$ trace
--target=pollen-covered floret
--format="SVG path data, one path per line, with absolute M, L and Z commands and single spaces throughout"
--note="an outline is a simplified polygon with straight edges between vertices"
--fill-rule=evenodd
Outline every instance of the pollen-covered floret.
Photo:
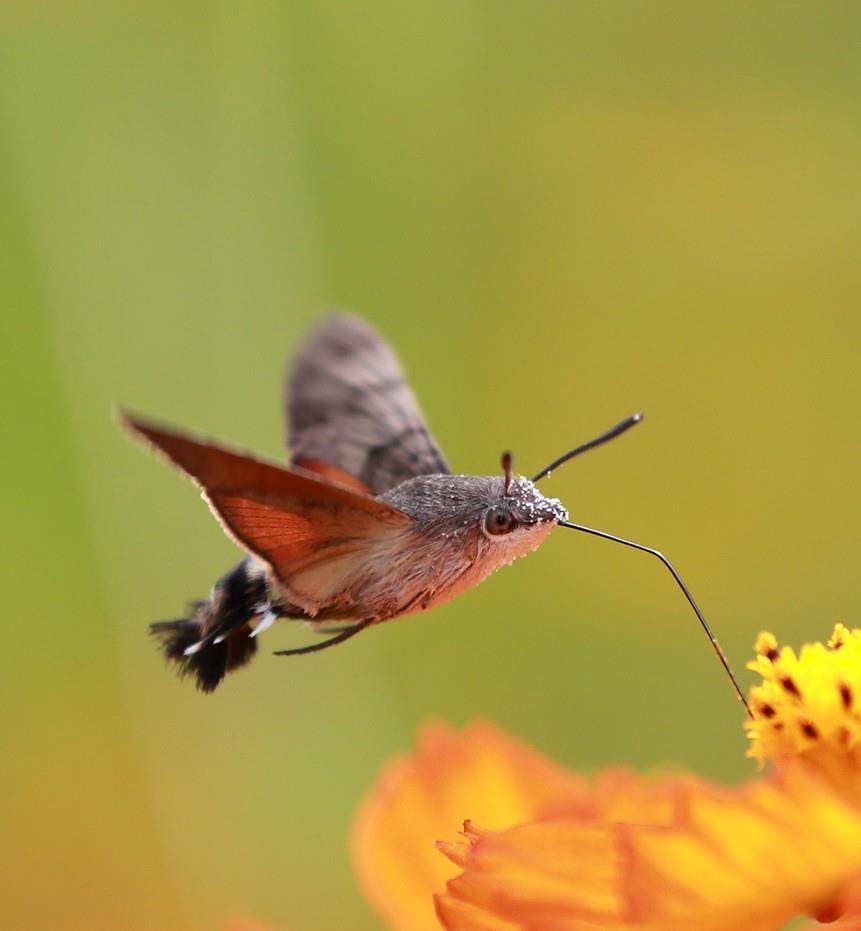
M 746 725 L 751 742 L 749 754 L 761 761 L 802 757 L 817 766 L 833 770 L 831 764 L 839 757 L 844 761 L 861 754 L 861 635 L 861 631 L 837 624 L 827 645 L 822 643 L 805 644 L 798 654 L 790 647 L 780 648 L 775 636 L 763 631 L 756 641 L 757 658 L 748 667 L 762 676 L 764 682 L 750 690 L 753 720 Z

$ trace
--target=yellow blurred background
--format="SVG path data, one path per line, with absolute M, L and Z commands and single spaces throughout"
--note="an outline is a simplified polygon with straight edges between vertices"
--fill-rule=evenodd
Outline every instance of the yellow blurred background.
M 0 16 L 0 291 L 2 302 L 4 602 L 0 889 L 5 928 L 214 930 L 230 913 L 252 913 L 294 931 L 379 928 L 355 886 L 346 845 L 353 811 L 384 759 L 409 747 L 418 722 L 435 715 L 459 724 L 482 714 L 586 773 L 615 760 L 645 770 L 678 765 L 733 782 L 747 774 L 740 708 L 678 590 L 651 558 L 561 530 L 535 555 L 435 613 L 394 622 L 323 655 L 288 661 L 267 653 L 299 638 L 282 628 L 267 635 L 260 659 L 207 698 L 167 672 L 146 635 L 147 622 L 176 616 L 238 558 L 191 487 L 119 434 L 110 411 L 114 401 L 272 455 L 282 455 L 282 366 L 309 325 L 329 308 L 350 307 L 368 317 L 398 348 L 434 430 L 457 471 L 496 472 L 500 449 L 511 447 L 525 473 L 640 407 L 649 417 L 634 433 L 554 474 L 544 488 L 562 497 L 575 519 L 661 547 L 677 562 L 740 672 L 762 627 L 791 642 L 826 637 L 834 620 L 861 623 L 857 576 L 861 250 L 861 80 L 856 58 L 861 12 L 855 4 L 541 3 L 171 3 L 8 4 Z

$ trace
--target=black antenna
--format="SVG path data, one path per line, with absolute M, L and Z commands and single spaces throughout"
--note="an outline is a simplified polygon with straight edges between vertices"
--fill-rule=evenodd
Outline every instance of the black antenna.
M 749 716 L 753 718 L 750 707 L 723 651 L 711 630 L 709 625 L 690 592 L 677 571 L 669 561 L 660 551 L 611 534 L 581 525 L 565 521 L 559 521 L 559 525 L 618 543 L 650 554 L 658 558 L 668 569 L 693 609 L 720 661 L 731 681 L 739 698 L 743 704 Z
M 585 452 L 612 440 L 643 420 L 644 415 L 641 411 L 630 416 L 609 430 L 595 438 L 572 449 L 555 460 L 535 475 L 532 479 L 533 484 L 546 476 L 554 470 L 573 458 Z

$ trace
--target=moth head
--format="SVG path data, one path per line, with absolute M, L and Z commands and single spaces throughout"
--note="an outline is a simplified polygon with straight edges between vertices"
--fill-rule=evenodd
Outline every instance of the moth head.
M 567 520 L 568 512 L 558 499 L 545 497 L 530 480 L 514 473 L 511 452 L 504 452 L 501 458 L 503 477 L 490 488 L 492 499 L 481 516 L 482 533 L 492 541 L 502 542 L 509 537 L 517 538 L 543 536 L 560 520 Z

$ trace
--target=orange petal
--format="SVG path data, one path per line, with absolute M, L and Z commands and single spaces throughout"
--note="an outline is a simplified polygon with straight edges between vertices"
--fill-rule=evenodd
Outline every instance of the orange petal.
M 605 822 L 640 823 L 654 825 L 673 825 L 686 815 L 688 800 L 695 787 L 704 787 L 710 784 L 687 775 L 644 778 L 622 769 L 609 769 L 600 774 L 594 785 L 593 817 Z
M 618 841 L 618 829 L 609 825 L 589 825 L 572 822 L 546 822 L 518 826 L 501 833 L 485 832 L 474 841 L 466 872 L 450 881 L 445 894 L 438 898 L 438 912 L 446 928 L 474 928 L 482 926 L 459 916 L 459 923 L 449 923 L 460 902 L 472 905 L 477 915 L 483 912 L 516 928 L 547 929 L 565 928 L 624 927 L 629 909 L 622 893 L 622 881 L 627 865 L 625 851 Z
M 817 913 L 818 922 L 804 925 L 799 931 L 827 931 L 861 931 L 861 875 L 859 875 L 844 889 L 840 897 L 829 907 Z M 824 928 L 822 922 L 827 923 Z M 838 917 L 844 915 L 843 919 Z
M 861 870 L 861 813 L 809 773 L 796 769 L 767 780 L 754 781 L 739 791 L 722 791 L 700 783 L 680 784 L 675 824 L 584 824 L 565 820 L 524 825 L 499 833 L 485 831 L 472 838 L 464 872 L 450 882 L 438 901 L 438 913 L 448 931 L 477 931 L 498 922 L 525 931 L 573 931 L 584 928 L 721 931 L 776 931 L 792 916 L 805 913 L 833 918 L 842 891 Z
M 474 931 L 521 931 L 518 926 L 466 901 L 459 900 L 449 896 L 437 896 L 435 902 L 438 920 L 445 927 L 468 927 Z
M 440 838 L 449 838 L 467 816 L 486 829 L 502 828 L 539 818 L 556 808 L 573 809 L 590 804 L 585 783 L 489 724 L 475 724 L 459 732 L 440 724 L 425 727 L 421 733 L 417 753 L 386 765 L 377 785 L 359 811 L 353 838 L 354 859 L 362 887 L 374 907 L 394 931 L 438 931 L 439 925 L 434 913 L 433 897 L 459 869 L 440 854 L 435 845 Z M 472 927 L 508 931 L 508 926 L 489 916 L 484 924 L 476 923 Z M 455 862 L 467 848 L 449 843 L 445 853 Z

